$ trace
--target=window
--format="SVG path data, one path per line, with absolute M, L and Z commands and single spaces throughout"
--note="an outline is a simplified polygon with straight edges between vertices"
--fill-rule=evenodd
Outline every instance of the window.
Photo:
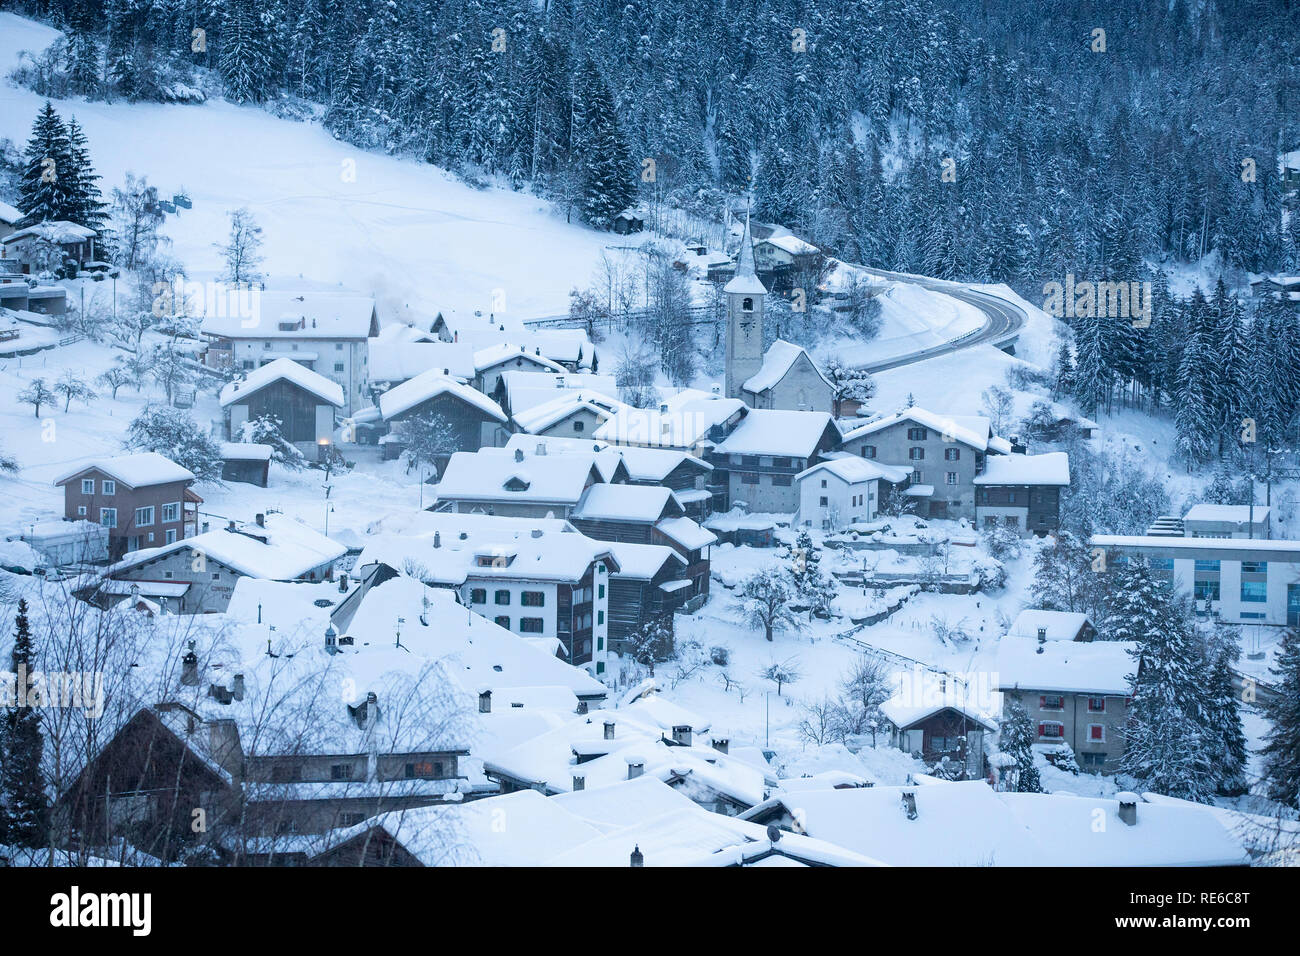
M 100 524 L 108 528 L 112 529 L 117 527 L 117 509 L 113 508 L 100 508 Z
M 1198 601 L 1217 601 L 1221 600 L 1220 582 L 1217 578 L 1213 580 L 1196 580 L 1194 583 L 1194 599 Z
M 82 479 L 81 484 L 81 493 L 84 495 L 94 495 L 95 482 L 94 479 Z
M 1262 574 L 1266 573 L 1267 563 L 1259 561 L 1245 561 L 1241 562 L 1241 573 L 1257 573 Z
M 507 616 L 498 616 L 494 618 L 494 622 L 499 626 L 506 629 L 510 629 L 510 618 Z
M 1010 505 L 1016 503 L 1016 491 L 1008 491 L 1007 500 Z
M 958 472 L 946 472 L 946 484 L 950 485 L 954 485 L 958 484 Z
M 1039 724 L 1039 737 L 1050 739 L 1063 739 L 1064 735 L 1064 725 L 1057 722 L 1044 722 Z
M 101 483 L 101 488 L 102 494 L 108 496 L 115 495 L 116 485 L 115 480 L 105 479 Z
M 332 764 L 330 770 L 332 780 L 347 780 L 351 779 L 353 772 L 353 765 L 350 763 L 341 763 L 339 764 Z
M 144 506 L 146 507 L 136 508 L 134 516 L 136 527 L 145 527 L 154 524 L 154 510 L 153 506 Z
M 471 604 L 486 604 L 486 590 L 483 588 L 472 588 L 470 594 L 470 598 Z
M 606 591 L 604 583 L 598 586 L 598 597 L 604 600 Z
M 580 420 L 575 420 L 573 423 L 573 429 L 575 433 L 580 433 L 584 431 L 585 427 L 585 423 Z
M 525 591 L 521 595 L 521 605 L 527 607 L 543 607 L 545 604 L 545 592 Z
M 78 506 L 77 511 L 78 516 L 83 517 L 87 515 L 87 507 L 83 505 L 82 506 Z
M 1087 730 L 1087 741 L 1091 743 L 1094 742 L 1105 742 L 1105 730 L 1104 725 L 1098 724 L 1089 724 Z
M 753 298 L 746 297 L 742 301 L 742 311 L 747 312 L 752 312 L 754 308 Z
M 789 457 L 774 457 L 772 461 L 773 467 L 788 468 L 792 466 L 792 459 Z
M 605 622 L 605 612 L 602 610 L 597 613 L 597 624 L 602 626 Z
M 1047 710 L 1064 710 L 1064 697 L 1061 695 L 1041 695 L 1039 705 L 1040 709 Z
M 211 576 L 211 580 L 216 581 L 220 581 L 220 572 L 212 572 Z
M 820 484 L 820 488 L 828 488 L 828 483 L 826 479 L 821 479 Z
M 1107 755 L 1105 753 L 1093 752 L 1085 752 L 1078 755 L 1084 766 L 1098 768 L 1103 767 L 1106 762 Z
M 960 460 L 960 449 L 956 448 L 949 448 L 944 450 L 944 456 L 946 461 L 955 461 Z
M 334 366 L 334 372 L 341 373 L 345 371 L 345 366 L 343 362 L 335 362 L 333 368 Z
M 927 440 L 928 434 L 927 429 L 923 427 L 908 428 L 907 435 L 908 440 L 915 441 L 922 441 Z
M 877 453 L 876 446 L 872 445 L 863 445 L 861 448 L 861 456 L 865 458 L 875 458 Z
M 943 753 L 950 753 L 960 751 L 961 739 L 958 737 L 951 737 L 935 735 L 931 735 L 930 742 L 930 748 L 932 752 Z
M 828 498 L 825 496 L 819 496 L 819 506 L 824 507 L 828 506 Z
M 1262 612 L 1241 612 L 1240 617 L 1244 620 L 1262 620 L 1266 618 L 1266 614 Z
M 173 580 L 173 571 L 164 571 L 163 576 L 165 580 Z
M 520 619 L 520 629 L 521 633 L 542 633 L 544 629 L 544 623 L 542 618 L 528 617 L 524 617 Z
M 1209 560 L 1197 559 L 1194 563 L 1194 571 L 1219 573 L 1220 569 L 1220 560 Z
M 268 342 L 264 342 L 263 347 L 264 350 L 270 350 L 271 346 L 271 344 L 268 340 Z
M 271 769 L 271 781 L 275 783 L 284 783 L 301 781 L 302 771 L 301 765 L 295 764 L 274 764 Z
M 604 646 L 605 642 L 603 637 L 599 637 L 597 640 L 597 651 L 604 650 Z
M 1089 697 L 1087 704 L 1088 713 L 1105 713 L 1105 697 Z
M 1267 586 L 1265 581 L 1257 580 L 1241 580 L 1240 597 L 1241 602 L 1260 603 L 1267 601 Z
M 771 478 L 772 485 L 778 487 L 790 487 L 792 484 L 792 476 L 788 475 L 772 475 Z
M 501 606 L 508 606 L 511 602 L 511 595 L 508 590 L 500 589 L 494 592 L 494 604 Z
M 161 510 L 161 523 L 173 523 L 180 520 L 181 505 L 178 501 L 177 503 L 170 503 L 162 505 Z
M 742 484 L 751 485 L 759 485 L 759 475 L 752 473 L 741 473 L 740 477 Z
M 335 350 L 338 351 L 342 351 L 343 349 L 343 344 L 341 343 L 335 343 Z
M 923 482 L 922 471 L 918 469 L 913 469 L 911 476 L 911 483 L 915 484 L 919 484 Z
M 925 448 L 918 446 L 909 447 L 908 455 L 910 460 L 923 460 L 925 457 Z

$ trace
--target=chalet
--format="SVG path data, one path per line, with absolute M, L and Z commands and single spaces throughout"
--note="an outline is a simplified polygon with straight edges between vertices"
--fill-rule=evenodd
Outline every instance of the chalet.
M 16 207 L 0 201 L 0 236 L 7 236 L 18 228 L 18 223 L 24 219 L 26 214 Z
M 722 398 L 717 390 L 708 393 L 693 389 L 684 389 L 668 397 L 655 408 L 624 408 L 597 429 L 594 438 L 614 445 L 683 451 L 696 456 L 703 456 L 710 442 L 720 440 L 740 423 L 750 410 L 739 398 Z
M 574 513 L 588 488 L 606 481 L 597 464 L 603 454 L 595 452 L 551 455 L 545 452 L 528 455 L 520 446 L 511 450 L 485 448 L 476 453 L 458 452 L 450 457 L 438 486 L 437 510 L 461 514 L 480 514 L 516 517 L 565 518 Z
M 663 621 L 670 642 L 674 631 L 674 615 L 688 600 L 691 582 L 686 577 L 686 561 L 671 548 L 659 545 L 614 542 L 610 547 L 618 562 L 619 571 L 610 577 L 609 623 L 609 641 L 611 649 L 621 656 L 630 653 L 629 639 L 652 620 Z
M 880 706 L 886 720 L 891 745 L 918 756 L 928 765 L 945 765 L 961 779 L 983 779 L 986 771 L 984 738 L 998 729 L 990 716 L 971 703 L 966 688 L 958 684 L 956 678 L 938 677 L 933 688 L 927 679 L 920 688 L 905 683 L 902 691 Z
M 796 521 L 803 526 L 832 531 L 841 530 L 855 523 L 871 521 L 876 517 L 880 504 L 882 486 L 906 486 L 911 473 L 903 467 L 881 465 L 874 461 L 844 454 L 818 463 L 796 475 L 799 503 Z
M 4 258 L 18 264 L 18 271 L 27 274 L 36 274 L 42 271 L 56 271 L 66 267 L 73 273 L 96 259 L 96 241 L 99 235 L 95 230 L 70 221 L 46 221 L 9 233 L 0 239 L 0 252 Z
M 1132 692 L 1132 676 L 1136 670 L 1135 643 L 1111 641 L 1074 642 L 1007 636 L 998 643 L 998 690 L 1005 700 L 1017 700 L 1024 706 L 1037 732 L 1037 743 L 1049 747 L 1067 743 L 1073 750 L 1081 769 L 1108 774 L 1116 771 L 1124 751 L 1128 714 L 1127 701 Z
M 510 369 L 501 371 L 501 377 L 497 391 L 504 396 L 503 407 L 516 416 L 523 415 L 542 405 L 546 405 L 563 396 L 582 395 L 584 400 L 611 410 L 623 407 L 618 400 L 619 393 L 614 377 L 590 373 L 550 372 L 532 372 Z
M 331 380 L 342 389 L 344 414 L 369 404 L 368 341 L 379 334 L 379 324 L 374 299 L 362 296 L 319 292 L 274 292 L 262 290 L 251 296 L 251 315 L 238 315 L 239 309 L 216 308 L 202 320 L 201 331 L 208 344 L 203 361 L 215 369 L 232 368 L 250 372 L 278 359 L 291 359 Z
M 712 511 L 712 493 L 707 487 L 712 478 L 713 466 L 702 459 L 681 450 L 623 446 L 618 449 L 627 468 L 628 482 L 632 484 L 661 486 L 671 489 L 688 516 L 697 522 L 705 520 Z
M 567 368 L 543 356 L 539 346 L 529 349 L 525 346 L 502 343 L 481 348 L 472 353 L 474 366 L 473 383 L 478 390 L 492 397 L 502 404 L 505 400 L 505 390 L 502 377 L 507 371 L 530 372 L 550 375 L 566 373 Z
M 442 342 L 409 326 L 395 325 L 382 329 L 378 336 L 368 340 L 368 384 L 371 395 L 378 395 L 429 370 L 440 370 L 443 375 L 468 383 L 475 378 L 474 352 L 468 344 Z
M 469 344 L 476 352 L 496 348 L 515 350 L 522 348 L 525 352 L 540 356 L 560 366 L 564 371 L 577 372 L 583 369 L 594 371 L 597 361 L 595 349 L 585 331 L 578 329 L 533 329 L 524 325 L 521 321 L 491 314 L 486 317 L 479 315 L 467 316 L 439 313 L 431 325 L 431 334 L 443 341 Z
M 21 312 L 29 312 L 40 315 L 60 315 L 66 312 L 66 290 L 63 286 L 53 282 L 45 284 L 30 284 L 28 278 L 20 273 L 5 271 L 10 268 L 17 268 L 17 260 L 0 260 L 0 308 Z M 0 321 L 0 343 L 6 348 L 22 348 L 17 340 L 21 339 L 23 328 L 15 319 Z
M 1295 191 L 1300 188 L 1300 148 L 1282 154 L 1279 160 L 1279 171 L 1283 189 L 1289 191 Z
M 253 484 L 265 488 L 269 481 L 269 467 L 273 449 L 270 445 L 240 442 L 223 442 L 221 446 L 222 468 L 222 480 L 226 481 Z
M 986 461 L 993 455 L 1009 455 L 1012 450 L 1010 442 L 993 434 L 989 419 L 978 416 L 948 416 L 913 407 L 864 424 L 844 433 L 842 450 L 886 465 L 906 468 L 912 473 L 907 493 L 917 504 L 920 517 L 975 519 L 976 491 L 975 479 L 985 471 Z
M 1300 275 L 1274 275 L 1252 280 L 1250 284 L 1252 296 L 1268 296 L 1292 303 L 1300 303 Z
M 1060 492 L 1070 484 L 1069 459 L 1064 451 L 1035 455 L 1014 454 L 987 458 L 983 472 L 972 478 L 975 489 L 975 519 L 978 526 L 988 528 L 1001 524 L 1040 537 L 1053 533 L 1059 528 Z
M 518 430 L 533 435 L 549 437 L 578 438 L 590 435 L 619 409 L 624 407 L 623 403 L 600 394 L 585 394 L 581 391 L 564 390 L 559 396 L 541 404 L 516 413 L 512 418 Z
M 336 411 L 345 405 L 344 389 L 339 384 L 288 358 L 279 358 L 252 370 L 242 378 L 224 386 L 219 396 L 224 413 L 226 438 L 233 442 L 241 440 L 245 423 L 264 417 L 278 419 L 281 437 L 292 444 L 312 461 L 326 454 L 333 439 Z
M 838 448 L 840 433 L 827 412 L 753 409 L 724 438 L 716 442 L 706 458 L 714 467 L 714 483 L 725 486 L 728 505 L 718 510 L 727 510 L 731 503 L 744 502 L 750 511 L 794 514 L 800 506 L 799 489 L 794 478 L 815 463 L 820 455 Z
M 448 427 L 445 437 L 446 459 L 458 452 L 469 452 L 502 443 L 506 431 L 507 417 L 496 403 L 470 386 L 442 374 L 439 368 L 421 374 L 379 396 L 379 409 L 390 430 L 385 450 L 385 458 L 396 458 L 405 446 L 402 435 L 403 423 L 416 416 L 432 415 L 441 417 Z M 446 461 L 441 460 L 436 463 L 442 467 Z
M 95 520 L 108 529 L 109 558 L 115 560 L 128 551 L 174 543 L 197 533 L 197 505 L 204 501 L 190 487 L 196 477 L 191 472 L 153 451 L 94 460 L 78 465 L 53 483 L 64 488 L 66 521 Z
M 826 412 L 831 413 L 833 406 L 833 386 L 802 347 L 779 339 L 768 348 L 759 372 L 742 383 L 740 396 L 751 408 Z
M 225 611 L 237 582 L 242 576 L 284 581 L 297 580 L 318 581 L 332 578 L 335 563 L 348 549 L 283 514 L 258 514 L 254 523 L 241 525 L 232 520 L 225 529 L 210 531 L 171 544 L 129 552 L 105 571 L 106 579 L 137 583 L 141 594 L 162 601 L 168 609 L 186 613 L 208 613 Z
M 1076 641 L 1085 642 L 1095 640 L 1098 631 L 1085 613 L 1034 609 L 1027 609 L 1020 612 L 1012 623 L 1008 631 L 1008 636 L 1055 641 Z
M 376 561 L 407 570 L 429 586 L 455 589 L 463 605 L 522 637 L 555 640 L 568 663 L 585 668 L 598 678 L 605 673 L 608 660 L 608 581 L 620 568 L 608 543 L 591 540 L 560 519 L 511 518 L 458 514 L 424 514 L 417 534 L 372 536 L 357 562 L 362 565 Z

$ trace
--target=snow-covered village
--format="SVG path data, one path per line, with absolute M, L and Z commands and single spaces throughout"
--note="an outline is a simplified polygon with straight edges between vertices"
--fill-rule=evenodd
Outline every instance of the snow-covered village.
M 1300 39 L 1285 1 L 977 5 L 951 0 L 645 2 L 10 0 L 0 14 L 0 868 L 438 867 L 1280 867 L 1300 863 Z

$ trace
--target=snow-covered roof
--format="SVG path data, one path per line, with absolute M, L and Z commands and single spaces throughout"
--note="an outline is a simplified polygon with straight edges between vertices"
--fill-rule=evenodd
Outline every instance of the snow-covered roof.
M 301 292 L 260 290 L 252 300 L 257 314 L 253 316 L 229 315 L 205 315 L 201 329 L 206 334 L 223 338 L 353 340 L 365 339 L 378 330 L 374 298 L 345 293 L 310 291 Z
M 380 395 L 379 406 L 384 419 L 388 420 L 440 395 L 448 394 L 476 408 L 488 416 L 502 422 L 507 420 L 505 414 L 497 404 L 488 397 L 470 386 L 443 375 L 440 367 L 420 374 Z
M 1130 677 L 1136 669 L 1136 662 L 1129 652 L 1137 648 L 1133 642 L 1052 640 L 1042 643 L 1031 637 L 1007 636 L 998 643 L 996 669 L 1000 689 L 1022 689 L 1084 694 L 1126 696 L 1132 691 Z
M 824 412 L 763 409 L 753 409 L 725 439 L 714 447 L 717 454 L 755 455 L 804 458 L 811 457 L 826 431 L 832 424 L 831 416 Z
M 476 371 L 483 372 L 500 364 L 517 359 L 532 366 L 563 374 L 566 370 L 563 366 L 541 354 L 540 347 L 536 345 L 531 348 L 526 346 L 502 342 L 473 351 L 473 359 Z
M 160 484 L 182 481 L 192 481 L 195 477 L 193 473 L 160 454 L 153 452 L 144 452 L 135 454 L 93 459 L 83 462 L 54 480 L 54 485 L 62 485 L 91 469 L 96 469 L 130 488 L 142 488 Z
M 271 513 L 264 516 L 265 526 L 246 524 L 210 531 L 163 546 L 131 552 L 106 570 L 109 575 L 120 574 L 182 550 L 200 552 L 207 558 L 244 575 L 275 580 L 291 580 L 342 557 L 347 549 L 302 523 L 282 514 Z
M 899 412 L 883 416 L 851 430 L 844 435 L 844 442 L 850 442 L 903 422 L 910 422 L 927 428 L 941 435 L 945 435 L 979 450 L 1010 451 L 1010 444 L 1001 439 L 995 444 L 991 437 L 991 422 L 983 416 L 949 415 L 935 413 L 919 407 L 911 407 Z
M 807 357 L 813 368 L 827 385 L 831 384 L 825 375 L 802 347 L 778 338 L 767 350 L 760 370 L 742 384 L 742 388 L 757 394 L 776 386 L 785 376 L 801 356 Z
M 955 678 L 950 677 L 945 680 L 936 675 L 925 674 L 923 680 L 909 680 L 904 682 L 900 691 L 880 706 L 881 711 L 897 728 L 904 729 L 946 709 L 955 710 L 988 730 L 996 730 L 996 724 L 991 715 L 978 706 L 976 690 L 962 686 Z
M 670 517 L 683 515 L 683 510 L 670 489 L 660 486 L 621 484 L 595 484 L 587 488 L 571 517 L 577 519 L 623 522 L 654 523 L 666 515 Z
M 1037 609 L 1025 609 L 1019 613 L 1011 625 L 1008 634 L 1015 637 L 1036 638 L 1040 628 L 1046 629 L 1046 636 L 1049 640 L 1060 641 L 1073 641 L 1084 625 L 1089 623 L 1088 615 L 1080 612 L 1071 612 Z
M 1252 508 L 1247 505 L 1232 505 L 1201 503 L 1191 507 L 1183 517 L 1183 521 L 1196 521 L 1238 524 L 1244 526 L 1250 524 L 1252 517 Z M 1257 524 L 1267 522 L 1271 510 L 1267 506 L 1255 505 L 1253 509 L 1253 520 Z
M 528 454 L 519 449 L 482 448 L 477 452 L 457 452 L 451 456 L 438 486 L 438 496 L 440 501 L 509 501 L 573 506 L 577 504 L 588 484 L 599 483 L 601 476 L 595 470 L 597 453 L 579 454 Z
M 1300 148 L 1281 154 L 1279 161 L 1279 169 L 1300 170 Z
M 718 540 L 716 535 L 701 526 L 691 518 L 685 517 L 676 517 L 662 520 L 655 525 L 663 534 L 687 550 L 697 550 L 715 544 Z
M 251 394 L 275 382 L 282 380 L 288 381 L 332 405 L 342 407 L 345 402 L 342 386 L 299 363 L 287 358 L 279 358 L 246 373 L 243 379 L 226 384 L 220 392 L 220 405 L 226 407 L 246 398 Z
M 765 239 L 760 240 L 758 244 L 768 243 L 792 255 L 802 255 L 815 253 L 820 251 L 817 246 L 803 240 L 792 234 L 774 234 Z
M 427 371 L 438 370 L 454 378 L 469 380 L 475 376 L 474 353 L 468 344 L 433 341 L 411 341 L 404 336 L 389 334 L 395 330 L 409 327 L 391 327 L 382 331 L 379 337 L 369 340 L 367 345 L 368 355 L 367 376 L 371 382 L 403 382 Z
M 724 292 L 730 294 L 753 295 L 765 295 L 768 291 L 757 275 L 755 267 L 752 236 L 749 218 L 747 215 L 733 277 L 724 287 Z
M 620 568 L 610 542 L 596 541 L 572 529 L 568 522 L 552 519 L 511 519 L 488 515 L 429 514 L 414 526 L 420 533 L 381 534 L 370 537 L 356 563 L 362 565 L 378 561 L 412 574 L 424 582 L 460 588 L 470 577 L 578 582 L 594 562 L 605 561 L 615 574 Z
M 984 472 L 974 478 L 974 485 L 1029 485 L 1068 486 L 1070 482 L 1068 453 L 1064 452 L 1052 452 L 1038 455 L 1015 454 L 992 456 L 987 459 Z
M 84 241 L 97 235 L 97 231 L 70 221 L 60 220 L 41 222 L 12 233 L 4 237 L 0 242 L 6 245 L 28 237 L 37 237 L 53 243 L 64 244 Z
M 1279 539 L 1154 536 L 1144 535 L 1095 535 L 1089 540 L 1092 546 L 1106 548 L 1112 547 L 1149 548 L 1158 550 L 1201 551 L 1208 555 L 1227 554 L 1231 552 L 1265 552 L 1286 556 L 1278 559 L 1300 564 L 1300 540 Z M 1228 561 L 1238 558 L 1228 557 Z
M 0 201 L 0 221 L 12 224 L 17 222 L 26 216 L 24 213 L 16 207 L 4 202 Z
M 225 460 L 245 460 L 268 461 L 274 451 L 270 445 L 257 443 L 235 442 L 221 442 L 221 457 Z
M 884 480 L 891 483 L 899 483 L 909 478 L 910 472 L 905 467 L 885 465 L 876 461 L 846 454 L 818 463 L 798 474 L 795 479 L 801 481 L 820 472 L 829 472 L 847 483 L 852 484 L 874 480 Z
M 611 416 L 613 408 L 622 408 L 624 403 L 602 396 L 593 396 L 580 390 L 564 390 L 561 394 L 547 401 L 514 413 L 514 422 L 526 433 L 537 434 L 579 411 L 590 411 L 601 424 Z
M 748 407 L 739 399 L 732 399 L 692 389 L 686 389 L 668 397 L 655 409 L 624 408 L 596 429 L 592 437 L 618 445 L 646 446 L 654 448 L 691 449 L 706 439 L 713 427 L 750 413 Z
M 506 390 L 506 403 L 515 415 L 522 414 L 537 406 L 551 402 L 563 395 L 581 393 L 588 400 L 603 404 L 617 401 L 619 393 L 614 377 L 589 373 L 524 371 L 520 370 L 507 370 L 501 374 Z
M 671 564 L 674 569 L 673 574 L 685 570 L 685 562 L 675 550 L 667 546 L 622 542 L 608 542 L 608 546 L 615 555 L 619 565 L 618 577 L 650 581 L 662 570 L 665 564 Z
M 592 458 L 603 481 L 612 482 L 621 479 L 627 479 L 629 475 L 620 453 L 622 449 L 592 439 L 561 436 L 538 436 L 520 432 L 510 436 L 503 448 L 513 453 L 516 449 L 521 450 L 527 455 L 547 456 L 554 454 L 567 455 L 571 454 L 588 456 Z
M 712 465 L 682 450 L 638 447 L 634 446 L 620 446 L 618 450 L 627 468 L 629 479 L 635 481 L 661 481 L 683 463 L 706 473 L 713 470 Z
M 1118 800 L 1058 794 L 996 792 L 981 780 L 915 786 L 831 789 L 776 796 L 740 815 L 740 820 L 771 819 L 774 810 L 794 816 L 808 835 L 895 866 L 1107 866 L 1216 865 L 1244 863 L 1244 849 L 1207 808 L 1192 805 L 1174 806 L 1142 802 L 1137 809 L 1137 824 L 1129 827 L 1118 818 Z M 916 813 L 910 820 L 903 796 L 911 793 Z M 1097 810 L 1104 812 L 1106 826 L 1097 827 Z

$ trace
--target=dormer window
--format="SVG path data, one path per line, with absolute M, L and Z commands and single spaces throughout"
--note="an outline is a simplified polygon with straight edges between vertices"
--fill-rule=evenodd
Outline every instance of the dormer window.
M 530 486 L 529 482 L 518 476 L 513 476 L 505 482 L 504 486 L 505 490 L 516 492 L 526 491 Z

